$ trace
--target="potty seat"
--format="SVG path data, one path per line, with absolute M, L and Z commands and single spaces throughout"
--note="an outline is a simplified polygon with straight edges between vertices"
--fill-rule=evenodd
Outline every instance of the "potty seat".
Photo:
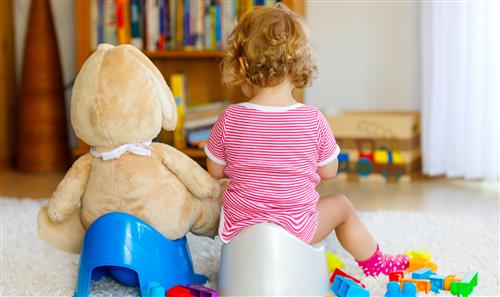
M 277 225 L 266 223 L 262 223 L 245 229 L 229 243 L 222 246 L 218 280 L 219 296 L 320 296 L 333 295 L 329 283 L 325 246 L 312 246 L 305 243 Z
M 168 289 L 176 285 L 198 284 L 202 286 L 207 280 L 206 276 L 194 274 L 192 262 L 186 237 L 176 240 L 169 240 L 147 223 L 134 216 L 126 213 L 114 212 L 102 216 L 92 223 L 85 235 L 81 252 L 77 289 L 74 296 L 89 296 L 91 280 L 98 280 L 105 276 L 111 276 L 121 283 L 128 286 L 140 286 L 141 296 L 146 296 L 148 283 L 155 282 Z

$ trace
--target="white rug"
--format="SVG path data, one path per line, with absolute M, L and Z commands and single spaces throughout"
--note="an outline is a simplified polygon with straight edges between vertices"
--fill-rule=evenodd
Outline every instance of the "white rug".
M 462 277 L 467 271 L 479 271 L 479 284 L 474 291 L 473 296 L 499 296 L 499 222 L 497 217 L 475 217 L 381 211 L 372 213 L 359 213 L 362 219 L 385 251 L 390 252 L 408 251 L 417 248 L 429 248 L 441 274 L 455 274 Z M 25 200 L 1 198 L 1 267 L 0 296 L 70 296 L 74 293 L 78 263 L 78 256 L 58 251 L 36 238 L 36 214 L 43 201 L 26 199 Z M 220 245 L 220 241 L 190 235 L 188 238 L 196 271 L 207 275 L 211 281 L 211 286 L 216 283 Z M 328 248 L 345 261 L 345 271 L 361 279 L 367 286 L 372 296 L 384 296 L 388 277 L 365 278 L 353 260 L 340 246 L 333 234 L 325 242 Z M 109 278 L 95 283 L 92 287 L 92 296 L 138 296 L 138 289 L 121 286 Z M 449 292 L 442 292 L 439 296 L 450 296 Z

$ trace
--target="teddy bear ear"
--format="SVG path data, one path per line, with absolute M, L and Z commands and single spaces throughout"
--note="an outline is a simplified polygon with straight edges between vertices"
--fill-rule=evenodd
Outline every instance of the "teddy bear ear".
M 177 111 L 174 97 L 163 76 L 154 64 L 139 50 L 133 46 L 126 44 L 118 46 L 121 47 L 125 47 L 128 53 L 133 54 L 146 69 L 146 72 L 152 82 L 158 98 L 161 107 L 162 117 L 162 125 L 163 129 L 170 131 L 174 130 L 177 124 Z

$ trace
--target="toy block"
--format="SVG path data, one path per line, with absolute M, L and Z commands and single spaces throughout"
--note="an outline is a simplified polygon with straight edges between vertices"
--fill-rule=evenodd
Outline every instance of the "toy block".
M 457 279 L 455 275 L 449 275 L 445 277 L 443 286 L 444 290 L 448 290 L 449 292 L 451 285 L 451 283 L 455 282 L 459 282 L 462 280 L 458 278 Z
M 418 270 L 417 270 L 412 273 L 412 278 L 415 279 L 429 279 L 429 277 L 437 273 L 433 272 L 432 271 L 432 270 L 428 268 L 422 268 Z
M 403 285 L 402 291 L 399 283 L 395 281 L 392 281 L 387 284 L 387 290 L 385 296 L 386 297 L 416 297 L 417 295 L 417 291 L 415 283 L 411 282 L 408 282 Z
M 338 268 L 336 268 L 332 274 L 330 278 L 330 283 L 333 283 L 336 277 L 339 276 L 340 276 L 351 279 L 352 280 L 359 284 L 364 288 L 365 288 L 365 285 L 361 283 L 361 281 L 346 273 L 340 269 Z
M 166 292 L 166 296 L 169 297 L 194 297 L 191 293 L 189 289 L 182 286 L 174 286 Z
M 146 293 L 148 295 L 145 297 L 164 297 L 165 295 L 165 288 L 158 283 L 156 282 L 150 281 L 149 283 L 148 281 Z
M 344 264 L 342 260 L 340 260 L 336 254 L 329 252 L 327 252 L 326 255 L 328 267 L 328 272 L 330 273 L 336 269 L 337 268 L 343 268 L 344 266 Z
M 410 257 L 411 260 L 413 258 L 418 259 L 426 259 L 430 261 L 432 261 L 432 256 L 427 249 L 417 249 L 404 253 Z
M 430 281 L 428 280 L 410 279 L 400 279 L 399 282 L 402 288 L 405 284 L 409 282 L 411 282 L 415 284 L 418 291 L 421 291 L 426 293 L 427 294 L 429 293 L 430 289 Z
M 439 291 L 444 289 L 444 282 L 445 276 L 437 274 L 433 274 L 435 275 L 431 275 L 429 278 L 431 285 L 431 291 L 435 293 L 437 293 L 441 292 Z
M 411 272 L 413 272 L 422 268 L 428 268 L 432 271 L 434 272 L 437 271 L 437 265 L 429 260 L 428 259 L 420 258 L 411 258 L 410 261 L 408 270 Z
M 466 274 L 466 276 L 459 282 L 452 282 L 451 285 L 450 290 L 451 294 L 458 296 L 467 297 L 471 294 L 475 286 L 477 286 L 478 278 L 478 273 L 476 272 L 470 272 Z
M 340 297 L 369 297 L 369 291 L 364 288 L 358 283 L 351 279 L 338 275 L 335 279 L 331 287 L 335 294 L 336 294 Z
M 202 286 L 194 285 L 188 285 L 182 286 L 190 290 L 190 293 L 195 297 L 218 297 L 218 291 Z
M 404 272 L 402 271 L 397 271 L 389 273 L 389 280 L 392 281 L 398 282 L 400 280 L 398 279 L 404 278 Z

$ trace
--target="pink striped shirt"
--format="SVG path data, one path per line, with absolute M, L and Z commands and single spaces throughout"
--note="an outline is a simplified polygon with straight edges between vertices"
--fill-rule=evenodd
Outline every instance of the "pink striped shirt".
M 205 151 L 209 159 L 218 164 L 225 165 L 225 174 L 230 180 L 228 188 L 224 191 L 219 234 L 222 241 L 227 242 L 245 228 L 263 222 L 276 223 L 307 243 L 311 240 L 317 227 L 318 215 L 316 206 L 319 196 L 315 189 L 320 180 L 317 170 L 318 166 L 326 165 L 337 158 L 339 150 L 330 127 L 322 114 L 317 108 L 298 103 L 293 105 L 281 107 L 264 106 L 246 102 L 229 106 L 221 115 L 211 131 Z

